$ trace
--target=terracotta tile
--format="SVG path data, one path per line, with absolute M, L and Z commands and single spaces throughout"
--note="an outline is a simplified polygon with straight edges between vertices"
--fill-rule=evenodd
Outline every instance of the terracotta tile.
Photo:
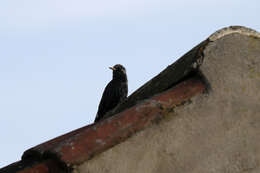
M 17 172 L 18 173 L 57 173 L 57 172 L 61 173 L 63 172 L 58 166 L 56 162 L 52 160 L 46 160 L 48 161 L 44 161 L 34 165 L 32 167 L 26 168 L 22 170 Z
M 204 91 L 205 87 L 203 83 L 198 79 L 194 78 L 183 82 L 172 88 L 140 103 L 114 116 L 95 124 L 89 125 L 59 137 L 37 146 L 25 152 L 25 158 L 31 155 L 38 155 L 42 157 L 47 157 L 48 154 L 54 155 L 68 166 L 81 163 L 84 161 L 89 159 L 96 154 L 101 152 L 125 140 L 134 133 L 143 129 L 153 123 L 154 120 L 162 118 L 167 111 L 169 109 L 179 105 L 188 100 L 193 96 Z M 44 171 L 44 166 L 40 168 Z

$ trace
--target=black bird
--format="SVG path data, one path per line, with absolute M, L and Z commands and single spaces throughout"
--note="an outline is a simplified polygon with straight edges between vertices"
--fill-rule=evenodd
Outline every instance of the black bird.
M 105 88 L 99 105 L 97 114 L 94 122 L 96 122 L 104 118 L 104 115 L 109 111 L 116 107 L 119 103 L 126 99 L 128 92 L 128 83 L 127 79 L 126 70 L 122 65 L 118 64 L 117 64 L 112 67 L 108 67 L 112 70 L 113 70 L 113 77 L 112 79 Z

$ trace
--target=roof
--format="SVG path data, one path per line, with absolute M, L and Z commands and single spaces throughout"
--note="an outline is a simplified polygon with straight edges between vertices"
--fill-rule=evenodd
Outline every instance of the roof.
M 229 40 L 228 35 L 240 34 L 239 35 L 256 39 L 260 39 L 260 34 L 252 29 L 236 26 L 232 26 L 220 30 L 216 32 L 209 37 L 168 67 L 129 96 L 128 99 L 106 115 L 107 116 L 114 115 L 95 124 L 93 124 L 83 127 L 34 147 L 24 152 L 21 160 L 1 169 L 0 172 L 8 173 L 11 172 L 27 173 L 34 172 L 44 173 L 53 172 L 71 172 L 75 167 L 91 159 L 101 153 L 128 139 L 136 133 L 155 125 L 160 124 L 162 120 L 167 119 L 168 115 L 180 107 L 187 107 L 192 98 L 199 95 L 207 95 L 212 93 L 212 89 L 215 90 L 215 85 L 214 80 L 211 80 L 213 72 L 212 64 L 217 67 L 216 69 L 220 71 L 223 67 L 219 67 L 217 63 L 210 59 L 205 60 L 205 53 L 210 54 L 210 47 L 218 45 L 216 40 L 225 39 Z M 256 46 L 253 44 L 259 44 L 254 42 L 251 46 Z M 211 64 L 208 65 L 210 60 Z

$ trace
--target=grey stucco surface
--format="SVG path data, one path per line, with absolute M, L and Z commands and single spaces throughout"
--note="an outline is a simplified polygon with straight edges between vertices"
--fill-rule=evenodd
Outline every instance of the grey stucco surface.
M 175 108 L 173 112 L 168 114 L 164 120 L 138 133 L 124 142 L 98 155 L 84 163 L 75 167 L 74 173 L 123 173 L 190 173 L 260 173 L 260 60 L 260 37 L 247 34 L 237 32 L 231 33 L 218 37 L 208 44 L 204 50 L 204 61 L 200 69 L 211 85 L 211 89 L 209 93 L 203 94 L 192 98 L 191 102 L 179 107 Z

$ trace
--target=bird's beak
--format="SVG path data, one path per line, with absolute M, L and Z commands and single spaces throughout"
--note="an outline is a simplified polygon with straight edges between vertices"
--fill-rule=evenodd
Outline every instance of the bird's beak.
M 116 69 L 114 67 L 110 67 L 108 68 L 114 71 Z

